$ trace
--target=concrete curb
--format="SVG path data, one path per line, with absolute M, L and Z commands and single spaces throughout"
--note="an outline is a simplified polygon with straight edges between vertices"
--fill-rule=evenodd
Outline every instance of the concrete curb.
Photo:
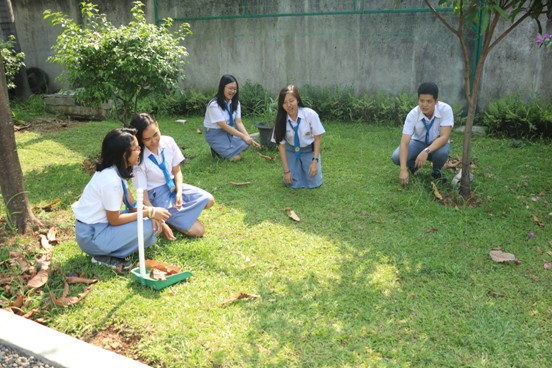
M 0 342 L 38 357 L 47 363 L 67 368 L 95 368 L 99 367 L 106 368 L 145 368 L 149 366 L 115 353 L 87 343 L 44 326 L 40 324 L 0 309 Z

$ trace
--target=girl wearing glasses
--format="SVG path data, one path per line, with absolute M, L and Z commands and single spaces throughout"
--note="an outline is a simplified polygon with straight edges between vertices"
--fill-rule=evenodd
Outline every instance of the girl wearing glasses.
M 237 80 L 234 76 L 228 74 L 222 76 L 220 80 L 217 94 L 212 98 L 207 107 L 205 115 L 204 124 L 205 137 L 211 149 L 211 155 L 232 161 L 237 161 L 241 160 L 240 153 L 245 150 L 251 145 L 260 149 L 260 144 L 253 140 L 249 135 L 241 119 L 241 108 L 239 100 L 239 88 Z
M 164 223 L 160 224 L 165 237 L 170 240 L 176 239 L 171 229 L 167 224 L 181 233 L 193 237 L 202 237 L 205 231 L 202 223 L 198 219 L 202 211 L 213 206 L 214 202 L 213 196 L 204 190 L 194 186 L 183 183 L 183 175 L 179 165 L 184 161 L 184 157 L 180 149 L 172 137 L 161 135 L 157 121 L 147 114 L 143 113 L 134 117 L 131 122 L 131 126 L 137 130 L 137 136 L 139 144 L 142 149 L 139 156 L 135 175 L 133 179 L 134 187 L 144 189 L 144 204 L 166 208 L 172 216 Z
M 96 166 L 96 171 L 92 178 L 85 188 L 79 200 L 72 205 L 72 209 L 76 218 L 76 239 L 79 246 L 84 252 L 92 256 L 92 263 L 104 265 L 112 268 L 125 269 L 130 269 L 133 265 L 124 259 L 138 249 L 137 218 L 134 199 L 128 188 L 127 180 L 133 176 L 133 166 L 137 163 L 140 152 L 140 147 L 135 136 L 137 130 L 126 128 L 121 128 L 110 131 L 105 137 L 102 144 L 101 157 Z M 143 213 L 144 219 L 148 218 L 152 221 L 144 221 L 144 246 L 150 246 L 155 243 L 160 229 L 156 231 L 153 221 L 159 222 L 167 220 L 170 216 L 169 212 L 162 208 L 144 207 Z M 127 210 L 119 211 L 124 203 Z

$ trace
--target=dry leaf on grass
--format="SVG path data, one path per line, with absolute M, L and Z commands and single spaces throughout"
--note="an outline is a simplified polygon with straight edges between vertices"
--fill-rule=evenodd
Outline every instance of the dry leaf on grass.
M 425 230 L 427 231 L 425 232 L 429 233 L 433 233 L 438 232 L 438 229 L 436 228 L 430 228 Z
M 27 283 L 27 287 L 32 289 L 35 288 L 39 288 L 43 286 L 48 280 L 49 269 L 50 261 L 48 257 L 46 259 L 42 261 L 41 267 L 37 274 Z
M 202 132 L 200 128 L 197 128 L 196 131 L 197 134 L 202 134 Z
M 51 227 L 48 231 L 46 235 L 47 240 L 51 243 L 49 244 L 58 244 L 58 242 L 56 238 L 56 233 L 57 235 L 58 228 L 54 227 Z
M 53 247 L 52 246 L 48 240 L 45 234 L 40 234 L 40 243 L 43 248 L 47 250 L 49 250 Z
M 532 215 L 532 217 L 535 222 L 538 226 L 544 227 L 544 223 L 540 221 L 540 220 L 536 215 Z
M 230 181 L 227 183 L 235 186 L 245 186 L 253 183 L 251 181 L 245 182 L 238 182 Z
M 548 270 L 551 269 L 552 269 L 552 262 L 545 262 L 544 265 L 544 269 Z
M 500 250 L 493 250 L 489 252 L 489 254 L 493 261 L 500 263 L 507 262 L 512 262 L 519 266 L 520 262 L 517 258 L 516 258 L 514 254 L 503 252 Z
M 226 300 L 221 304 L 222 306 L 223 307 L 234 302 L 238 300 L 245 299 L 249 299 L 260 298 L 260 296 L 258 295 L 252 294 L 240 293 L 240 294 L 236 296 Z
M 434 195 L 438 200 L 443 200 L 443 196 L 442 196 L 434 182 L 432 181 L 431 183 Z
M 93 285 L 88 286 L 84 291 L 77 296 L 73 296 L 67 297 L 66 295 L 68 294 L 69 288 L 67 283 L 65 283 L 64 288 L 63 296 L 59 298 L 55 298 L 55 297 L 51 291 L 49 293 L 51 298 L 55 305 L 63 307 L 73 305 L 81 301 L 89 292 L 93 286 Z
M 90 279 L 81 277 L 68 276 L 64 277 L 68 284 L 93 284 L 97 282 L 99 280 L 95 279 Z
M 14 301 L 10 302 L 9 306 L 12 307 L 17 308 L 21 308 L 23 304 L 23 302 L 25 298 L 23 295 L 18 295 Z
M 52 210 L 52 206 L 61 202 L 61 199 L 57 198 L 59 199 L 56 199 L 52 202 L 43 206 L 34 206 L 33 209 L 41 209 L 47 212 L 49 212 Z
M 260 152 L 256 152 L 256 154 L 260 157 L 270 161 L 275 161 L 276 159 L 276 157 L 262 154 Z
M 300 219 L 294 211 L 290 208 L 285 208 L 286 214 L 287 212 L 288 217 L 297 222 L 301 221 L 300 220 Z

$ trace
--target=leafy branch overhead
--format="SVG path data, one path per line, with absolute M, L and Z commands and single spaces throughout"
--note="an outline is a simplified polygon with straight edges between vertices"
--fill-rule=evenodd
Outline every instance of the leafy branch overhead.
M 183 44 L 185 37 L 191 33 L 189 25 L 185 22 L 173 33 L 169 32 L 174 23 L 171 18 L 164 19 L 160 25 L 148 23 L 143 10 L 144 4 L 136 0 L 131 11 L 134 19 L 127 24 L 116 27 L 108 21 L 105 14 L 100 14 L 97 5 L 85 2 L 81 3 L 83 24 L 79 24 L 61 12 L 45 11 L 44 18 L 50 20 L 52 26 L 59 26 L 62 31 L 53 47 L 54 55 L 49 58 L 50 62 L 64 65 L 63 77 L 77 89 L 77 98 L 81 101 L 96 105 L 110 101 L 114 102 L 122 122 L 126 125 L 130 116 L 136 111 L 138 101 L 147 96 L 167 92 L 178 87 L 178 82 L 184 77 L 183 70 L 185 58 L 189 54 Z

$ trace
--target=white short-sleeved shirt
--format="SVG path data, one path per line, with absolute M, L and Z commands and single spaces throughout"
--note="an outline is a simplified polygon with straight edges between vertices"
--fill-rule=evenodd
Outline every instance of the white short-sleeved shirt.
M 123 192 L 122 180 L 127 187 L 126 180 L 121 179 L 115 166 L 112 166 L 94 174 L 92 178 L 86 186 L 80 199 L 71 206 L 77 220 L 87 224 L 106 223 L 108 222 L 106 211 L 120 211 L 123 201 Z
M 205 115 L 204 123 L 204 127 L 214 129 L 221 129 L 217 123 L 224 121 L 229 125 L 230 123 L 230 116 L 227 110 L 222 108 L 218 104 L 216 100 L 211 100 L 207 107 Z M 241 106 L 238 101 L 237 110 L 233 111 L 233 115 L 234 121 L 237 119 L 241 119 Z
M 164 160 L 160 152 L 163 151 L 167 168 L 172 178 L 175 178 L 172 174 L 172 168 L 180 164 L 185 158 L 175 141 L 172 137 L 162 135 L 160 138 L 158 155 L 153 154 L 148 148 L 144 147 L 143 158 L 140 165 L 134 166 L 133 173 L 134 171 L 133 183 L 135 188 L 150 190 L 165 184 L 166 182 L 163 172 L 149 157 L 151 153 L 159 164 Z
M 417 105 L 408 114 L 405 120 L 402 134 L 411 135 L 411 138 L 425 143 L 426 133 L 426 129 L 424 123 L 422 122 L 422 118 L 426 119 L 426 123 L 430 123 L 431 119 L 427 119 Z M 453 111 L 450 105 L 440 101 L 438 101 L 435 106 L 434 116 L 435 120 L 429 132 L 429 143 L 433 142 L 440 134 L 440 127 L 444 126 L 448 126 L 452 127 L 454 124 L 454 120 Z
M 298 131 L 300 140 L 300 147 L 306 147 L 314 142 L 314 137 L 325 133 L 325 130 L 317 113 L 312 109 L 305 107 L 299 107 L 298 112 L 298 119 L 301 118 Z M 286 131 L 285 138 L 278 144 L 282 144 L 287 141 L 290 145 L 294 146 L 295 132 L 292 126 L 297 127 L 297 122 L 292 120 L 287 114 L 286 121 Z M 275 143 L 274 132 L 271 141 Z M 291 120 L 291 126 L 289 125 Z

